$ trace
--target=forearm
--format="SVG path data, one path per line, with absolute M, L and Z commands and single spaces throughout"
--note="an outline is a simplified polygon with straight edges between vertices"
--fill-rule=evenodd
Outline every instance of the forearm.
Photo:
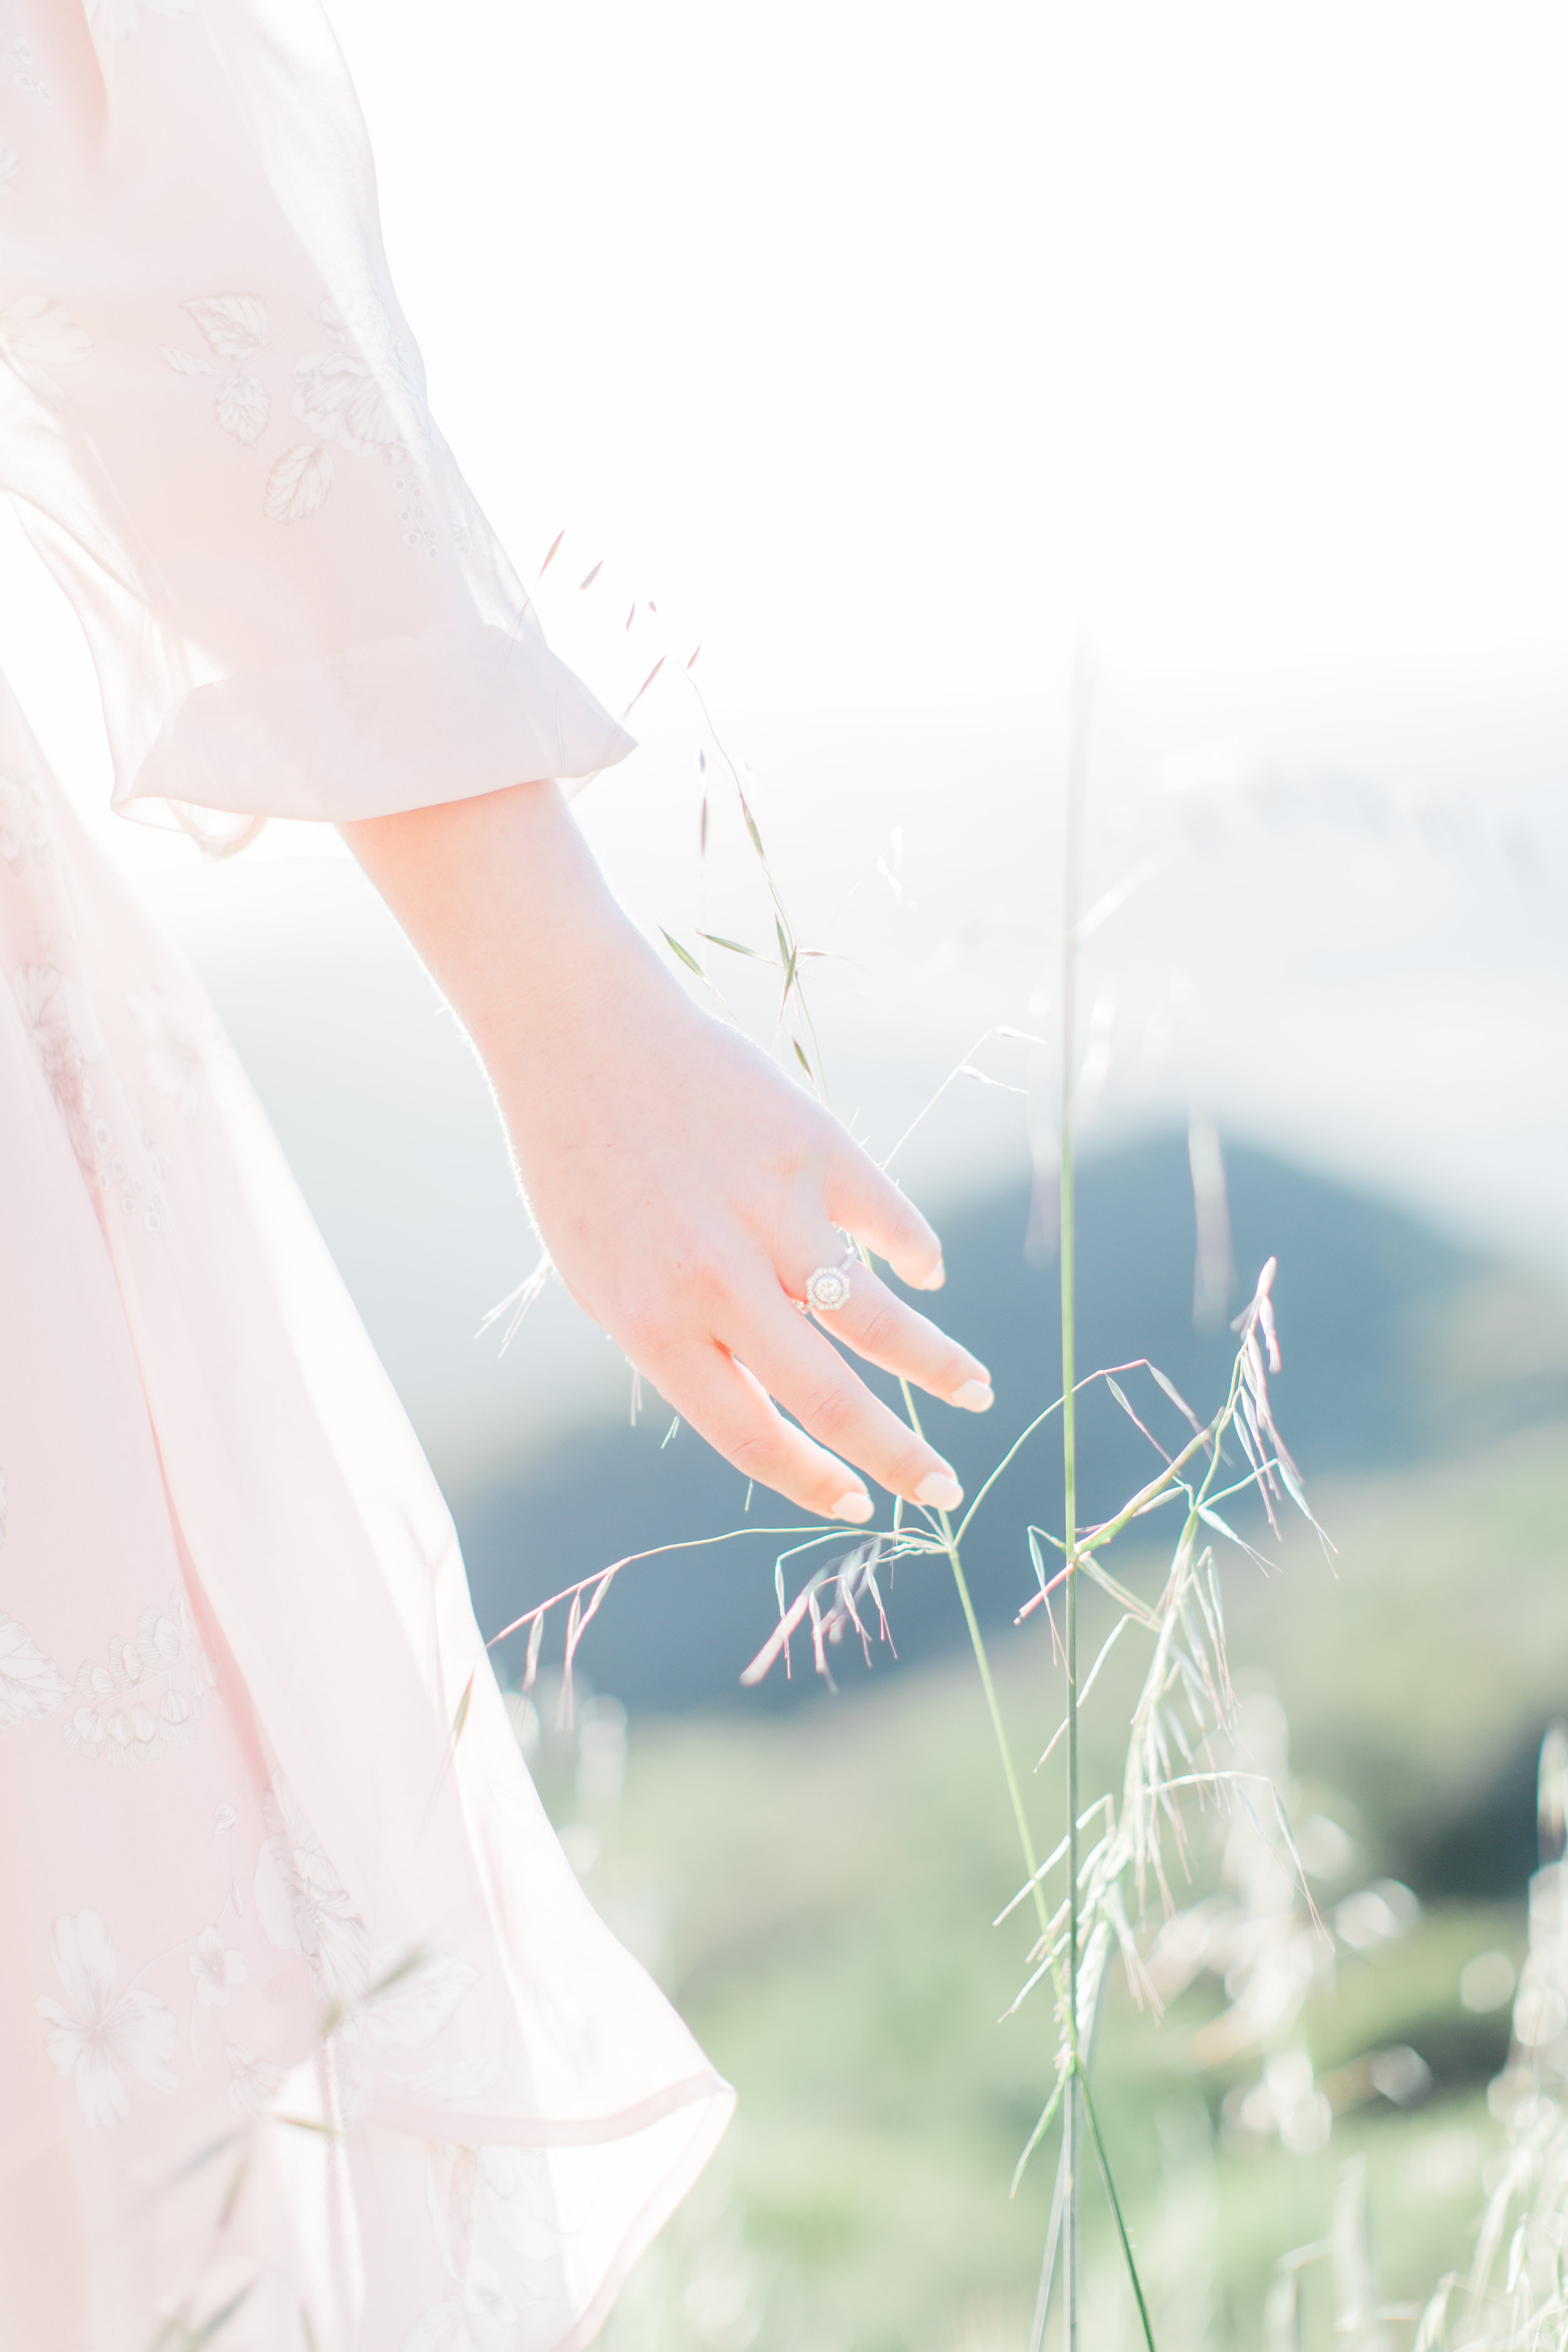
M 473 1040 L 504 1102 L 530 1081 L 563 1032 L 611 1013 L 629 989 L 670 985 L 657 961 L 619 909 L 554 783 L 534 782 L 470 799 L 346 824 L 342 829 L 354 855 L 395 916 Z

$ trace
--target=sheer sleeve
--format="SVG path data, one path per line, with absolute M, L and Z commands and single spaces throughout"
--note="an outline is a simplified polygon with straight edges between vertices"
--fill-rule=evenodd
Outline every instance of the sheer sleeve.
M 582 779 L 626 754 L 631 740 L 547 647 L 531 604 L 429 415 L 420 358 L 388 278 L 364 123 L 335 39 L 313 0 L 22 0 L 0 83 L 0 480 L 81 618 L 98 667 L 113 756 L 116 807 L 231 845 L 270 814 L 345 820 L 463 797 L 534 778 Z

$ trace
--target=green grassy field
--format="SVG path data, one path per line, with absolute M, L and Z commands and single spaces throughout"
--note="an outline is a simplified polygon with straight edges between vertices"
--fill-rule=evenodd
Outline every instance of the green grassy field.
M 1055 2163 L 1054 2133 L 1009 2200 L 1008 2180 L 1047 2086 L 1052 2023 L 1043 1991 L 999 2025 L 1026 1970 L 1024 1915 L 991 1927 L 1021 1876 L 990 1730 L 971 1661 L 913 1672 L 883 1661 L 868 1693 L 768 1718 L 744 1712 L 633 1724 L 617 1795 L 616 1709 L 590 1709 L 587 1738 L 545 1732 L 535 1771 L 605 1916 L 653 1968 L 740 2095 L 738 2121 L 708 2178 L 632 2282 L 605 2340 L 617 2352 L 1026 2352 Z M 1289 1717 L 1294 1818 L 1331 1817 L 1352 1839 L 1334 1895 L 1383 1875 L 1416 1881 L 1424 1907 L 1405 1934 L 1362 1953 L 1345 1950 L 1282 2038 L 1342 2089 L 1366 2052 L 1409 2045 L 1432 2070 L 1431 2095 L 1407 2109 L 1347 2095 L 1326 2145 L 1300 2153 L 1238 2136 L 1224 2094 L 1258 2077 L 1258 2055 L 1205 2063 L 1194 2040 L 1226 2003 L 1215 1979 L 1200 1978 L 1156 2026 L 1113 1972 L 1094 2076 L 1150 2288 L 1161 2352 L 1260 2347 L 1263 2301 L 1278 2257 L 1324 2238 L 1348 2160 L 1363 2156 L 1381 2294 L 1396 2307 L 1466 2261 L 1495 2134 L 1485 2090 L 1506 2049 L 1508 2010 L 1462 2007 L 1459 1971 L 1480 1952 L 1521 1952 L 1531 1832 L 1528 1748 L 1568 1701 L 1568 1430 L 1552 1426 L 1466 1458 L 1327 1487 L 1313 1498 L 1340 1550 L 1333 1574 L 1310 1539 L 1292 1535 L 1268 1580 L 1238 1557 L 1225 1570 L 1232 1660 L 1243 1690 L 1277 1692 Z M 1004 1706 L 1026 1769 L 1056 1727 L 1060 1684 L 1037 1618 L 994 1651 Z M 1099 2352 L 1134 2343 L 1133 2320 L 1098 2196 L 1090 2200 L 1089 2339 Z M 1127 1695 L 1139 1664 L 1129 1635 L 1089 1700 L 1089 1790 L 1118 1767 Z M 1332 2343 L 1326 2268 L 1320 2261 L 1302 2272 L 1304 2343 Z M 1042 1846 L 1059 1834 L 1061 1789 L 1048 1769 L 1030 1784 Z M 1202 1824 L 1194 1846 L 1196 1885 L 1213 1885 L 1218 1846 Z M 1159 1563 L 1127 1554 L 1122 1572 L 1147 1590 Z M 1387 2343 L 1407 2345 L 1413 2326 L 1391 2317 Z

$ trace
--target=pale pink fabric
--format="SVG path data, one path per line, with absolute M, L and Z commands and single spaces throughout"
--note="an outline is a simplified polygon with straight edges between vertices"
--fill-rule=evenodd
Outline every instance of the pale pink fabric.
M 678 2018 L 587 1906 L 536 1801 L 474 1623 L 450 1519 L 201 992 L 76 827 L 9 693 L 0 687 L 0 2339 L 6 2352 L 132 2352 L 198 2340 L 236 2352 L 562 2352 L 590 2340 L 632 2261 L 706 2159 L 732 2103 Z M 236 834 L 271 812 L 363 814 L 599 762 L 625 740 L 552 658 L 425 413 L 415 359 L 382 266 L 363 131 L 329 34 L 305 0 L 31 0 L 0 93 L 0 467 L 87 622 L 102 677 L 122 803 L 154 800 Z
M 331 32 L 310 0 L 21 0 L 9 11 L 0 96 L 0 484 L 16 495 L 34 540 L 79 606 L 98 664 L 115 761 L 117 805 L 231 842 L 268 814 L 340 819 L 437 803 L 534 778 L 582 779 L 626 752 L 630 740 L 547 649 L 531 607 L 428 413 L 420 359 L 385 269 L 364 124 Z

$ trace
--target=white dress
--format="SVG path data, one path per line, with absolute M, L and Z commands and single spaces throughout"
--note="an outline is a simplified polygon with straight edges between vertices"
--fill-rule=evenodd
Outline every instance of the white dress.
M 80 834 L 7 690 L 0 696 L 0 2344 L 12 2352 L 563 2352 L 592 2338 L 629 2265 L 706 2160 L 732 2102 L 670 2008 L 587 1906 L 538 1805 L 480 1643 L 449 1517 L 257 1107 L 191 975 Z M 0 476 L 86 627 L 101 678 L 120 804 L 233 845 L 271 814 L 350 819 L 604 765 L 626 740 L 545 647 L 531 609 L 427 415 L 419 361 L 385 274 L 363 126 L 331 32 L 307 0 L 18 0 L 0 37 Z

